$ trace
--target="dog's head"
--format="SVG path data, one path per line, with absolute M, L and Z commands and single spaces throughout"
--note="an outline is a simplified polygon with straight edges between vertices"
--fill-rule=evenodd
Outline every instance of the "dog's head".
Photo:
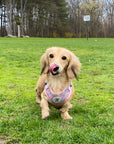
M 45 54 L 43 55 L 42 56 L 40 61 L 41 63 L 42 70 L 41 74 L 44 73 L 44 74 L 49 73 L 50 73 L 54 76 L 60 75 L 61 73 L 66 72 L 67 75 L 69 79 L 72 79 L 77 78 L 77 75 L 80 70 L 81 64 L 79 60 L 73 53 L 68 50 L 67 50 L 63 48 L 53 47 L 48 49 L 47 49 Z

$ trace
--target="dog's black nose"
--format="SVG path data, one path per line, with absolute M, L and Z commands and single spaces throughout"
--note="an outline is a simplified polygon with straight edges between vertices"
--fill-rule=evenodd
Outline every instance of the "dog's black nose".
M 59 66 L 57 64 L 56 66 L 53 70 L 55 73 L 58 69 L 59 71 Z

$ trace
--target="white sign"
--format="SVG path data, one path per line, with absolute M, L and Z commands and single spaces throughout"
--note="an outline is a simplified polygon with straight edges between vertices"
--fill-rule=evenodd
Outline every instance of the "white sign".
M 84 17 L 84 21 L 90 21 L 90 15 L 85 15 Z

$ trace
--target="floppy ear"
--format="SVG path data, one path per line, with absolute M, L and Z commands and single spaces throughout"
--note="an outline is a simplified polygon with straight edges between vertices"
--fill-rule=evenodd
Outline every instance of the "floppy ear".
M 77 57 L 72 53 L 70 53 L 70 57 L 69 64 L 67 70 L 67 74 L 69 78 L 70 79 L 74 79 L 75 77 L 78 81 L 78 79 L 77 75 L 80 70 L 81 64 L 78 58 L 79 57 Z
M 46 53 L 42 55 L 40 61 L 41 66 L 42 70 L 41 71 L 41 75 L 42 73 L 46 74 L 47 73 L 49 68 L 48 65 L 48 60 L 46 54 Z

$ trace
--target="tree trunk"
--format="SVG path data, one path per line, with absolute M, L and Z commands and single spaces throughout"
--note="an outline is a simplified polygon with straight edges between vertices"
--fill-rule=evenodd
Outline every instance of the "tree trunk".
M 12 35 L 12 0 L 10 0 L 6 2 L 7 16 L 7 35 Z
M 18 37 L 20 37 L 20 25 L 16 26 L 18 27 Z
M 21 35 L 23 35 L 24 34 L 23 29 L 23 0 L 21 0 Z

